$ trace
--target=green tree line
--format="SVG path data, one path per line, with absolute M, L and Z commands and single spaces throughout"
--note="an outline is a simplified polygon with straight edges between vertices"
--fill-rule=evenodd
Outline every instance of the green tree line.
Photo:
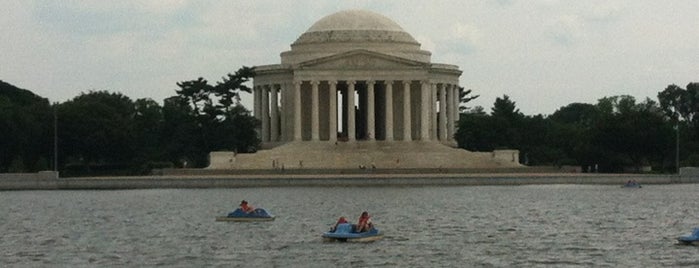
M 202 78 L 177 83 L 176 95 L 166 98 L 162 104 L 147 98 L 134 100 L 121 94 L 104 91 L 89 91 L 62 103 L 53 103 L 28 91 L 0 81 L 0 172 L 32 172 L 57 169 L 64 176 L 109 175 L 131 175 L 148 174 L 153 168 L 186 167 L 198 168 L 207 166 L 209 152 L 224 150 L 244 153 L 256 150 L 260 143 L 255 131 L 258 121 L 240 103 L 240 92 L 250 93 L 251 89 L 244 84 L 255 75 L 253 68 L 243 67 L 233 74 L 229 74 L 214 85 Z M 54 140 L 56 149 L 58 163 L 54 163 Z
M 482 107 L 466 109 L 460 114 L 459 127 L 455 137 L 460 147 L 472 151 L 489 151 L 508 148 L 520 150 L 520 161 L 527 165 L 568 165 L 581 167 L 583 171 L 616 172 L 642 172 L 644 167 L 651 167 L 654 172 L 676 172 L 678 159 L 681 166 L 699 166 L 699 119 L 695 115 L 699 114 L 699 83 L 689 83 L 685 89 L 671 84 L 657 95 L 658 101 L 649 99 L 639 102 L 632 96 L 625 95 L 600 98 L 596 104 L 572 103 L 560 108 L 550 115 L 546 116 L 541 115 L 529 116 L 522 114 L 516 107 L 516 103 L 506 95 L 496 99 L 490 114 L 486 113 Z
M 224 150 L 242 153 L 256 152 L 260 144 L 255 131 L 259 123 L 240 102 L 240 94 L 252 92 L 245 84 L 254 76 L 254 70 L 244 66 L 213 84 L 202 78 L 177 83 L 176 95 L 164 99 L 163 105 L 149 98 L 133 100 L 121 94 L 104 91 L 88 91 L 62 103 L 53 103 L 28 91 L 0 81 L 0 172 L 31 172 L 56 169 L 64 176 L 148 174 L 154 168 L 179 167 L 201 168 L 207 166 L 209 152 Z M 490 113 L 479 107 L 469 108 L 464 105 L 479 96 L 470 96 L 471 90 L 461 90 L 460 118 L 455 136 L 459 147 L 472 151 L 491 151 L 495 149 L 520 149 L 520 161 L 527 165 L 565 165 L 580 166 L 584 171 L 615 172 L 641 171 L 643 167 L 651 166 L 656 172 L 676 172 L 677 136 L 680 144 L 679 159 L 682 166 L 699 166 L 699 117 L 694 116 L 699 112 L 699 83 L 689 83 L 685 89 L 672 84 L 658 93 L 657 101 L 649 99 L 639 102 L 627 95 L 600 98 L 596 104 L 574 103 L 563 106 L 550 115 L 524 115 L 507 95 L 496 99 Z M 54 140 L 56 140 L 58 161 L 54 165 Z

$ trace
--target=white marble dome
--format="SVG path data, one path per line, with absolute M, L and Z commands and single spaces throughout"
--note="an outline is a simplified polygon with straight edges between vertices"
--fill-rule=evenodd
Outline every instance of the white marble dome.
M 429 62 L 431 53 L 421 50 L 418 42 L 398 24 L 386 16 L 367 10 L 344 10 L 325 16 L 316 22 L 291 45 L 291 51 L 282 53 L 282 64 L 292 64 L 327 56 L 352 50 L 363 49 L 423 62 Z
M 399 25 L 390 19 L 380 14 L 365 10 L 345 10 L 328 15 L 319 20 L 308 29 L 307 32 L 314 32 L 340 30 L 372 30 L 395 31 L 404 31 Z
M 417 44 L 417 42 L 410 34 L 406 32 L 396 23 L 390 19 L 380 14 L 365 10 L 345 10 L 326 16 L 315 23 L 303 34 L 298 39 L 295 44 L 305 43 L 326 42 L 396 42 L 413 43 Z

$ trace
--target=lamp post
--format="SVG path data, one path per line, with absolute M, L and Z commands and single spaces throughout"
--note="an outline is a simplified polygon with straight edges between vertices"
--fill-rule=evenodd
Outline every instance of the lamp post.
M 57 146 L 58 148 L 57 141 L 57 102 L 54 102 L 53 108 L 54 122 L 54 132 L 53 142 L 54 147 L 53 154 L 54 152 L 53 163 L 54 170 L 56 173 L 58 172 L 57 167 L 57 159 L 58 157 Z
M 677 174 L 679 177 L 680 173 L 679 154 L 679 137 L 680 139 L 679 131 L 680 133 L 679 124 L 679 119 L 678 121 L 677 119 L 675 128 L 676 132 L 676 162 L 676 168 Z

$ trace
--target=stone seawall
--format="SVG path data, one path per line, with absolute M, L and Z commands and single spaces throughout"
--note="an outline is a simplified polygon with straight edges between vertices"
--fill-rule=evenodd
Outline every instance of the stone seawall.
M 540 184 L 584 184 L 621 185 L 630 180 L 634 180 L 643 185 L 654 184 L 692 183 L 699 183 L 699 176 L 656 175 L 634 174 L 582 174 L 560 173 L 541 174 L 523 173 L 490 173 L 486 174 L 274 174 L 240 175 L 171 175 L 131 177 L 48 178 L 4 177 L 0 182 L 0 190 L 53 190 L 98 189 L 138 189 L 161 188 L 226 188 L 259 187 L 338 186 L 455 186 L 478 185 L 517 185 Z

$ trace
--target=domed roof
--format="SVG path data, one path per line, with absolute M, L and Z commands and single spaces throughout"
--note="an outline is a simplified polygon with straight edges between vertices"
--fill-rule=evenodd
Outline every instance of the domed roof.
M 311 26 L 306 32 L 334 31 L 339 30 L 369 30 L 392 31 L 404 31 L 399 25 L 390 19 L 380 14 L 364 10 L 345 10 L 327 16 L 321 19 Z
M 340 42 L 391 42 L 420 44 L 410 35 L 406 32 L 396 23 L 392 20 L 380 14 L 365 10 L 346 10 L 331 14 L 319 20 L 315 23 L 303 34 L 293 44 Z

